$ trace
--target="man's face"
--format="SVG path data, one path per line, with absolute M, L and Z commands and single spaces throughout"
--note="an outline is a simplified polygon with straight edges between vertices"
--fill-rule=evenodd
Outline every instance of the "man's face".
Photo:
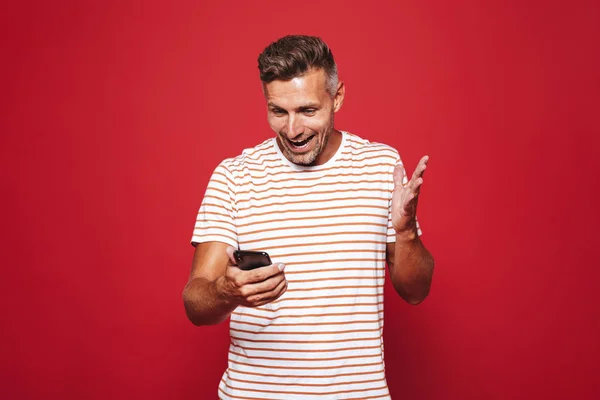
M 294 78 L 289 81 L 276 80 L 264 85 L 268 109 L 268 122 L 277 135 L 278 144 L 284 154 L 291 162 L 301 165 L 321 165 L 331 157 L 333 152 L 328 147 L 328 140 L 334 125 L 334 113 L 340 109 L 343 98 L 343 88 L 333 97 L 328 93 L 326 75 L 324 70 L 308 70 L 304 75 Z

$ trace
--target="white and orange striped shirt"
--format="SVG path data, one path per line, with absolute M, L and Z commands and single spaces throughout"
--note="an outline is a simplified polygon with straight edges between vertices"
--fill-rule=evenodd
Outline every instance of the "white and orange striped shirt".
M 274 137 L 234 158 L 225 160 L 214 170 L 201 206 L 191 243 L 219 241 L 240 249 L 267 251 L 274 263 L 284 263 L 288 290 L 274 302 L 256 308 L 238 307 L 231 313 L 230 324 L 231 343 L 227 368 L 219 385 L 219 397 L 223 399 L 276 399 L 295 400 L 318 399 L 390 399 L 384 371 L 383 330 L 383 295 L 385 275 L 386 244 L 395 241 L 395 232 L 391 226 L 390 211 L 394 166 L 401 162 L 397 151 L 386 145 L 368 141 L 344 131 L 342 141 L 337 153 L 324 165 L 305 167 L 291 163 L 281 152 Z

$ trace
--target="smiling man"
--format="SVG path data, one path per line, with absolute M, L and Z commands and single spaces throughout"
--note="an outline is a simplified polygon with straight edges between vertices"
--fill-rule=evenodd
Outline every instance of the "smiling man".
M 409 182 L 397 151 L 387 145 L 371 142 L 351 133 L 334 129 L 334 116 L 342 106 L 345 94 L 344 84 L 338 80 L 337 67 L 330 49 L 320 38 L 307 36 L 287 36 L 269 45 L 258 58 L 270 126 L 277 135 L 234 158 L 224 160 L 213 173 L 198 215 L 192 239 L 196 247 L 189 280 L 183 292 L 184 305 L 189 319 L 196 325 L 218 324 L 231 316 L 229 360 L 218 389 L 218 396 L 223 399 L 390 399 L 384 368 L 383 343 L 383 292 L 387 263 L 392 283 L 398 294 L 410 304 L 418 304 L 428 295 L 433 273 L 433 259 L 421 242 L 416 209 L 428 157 L 421 158 Z M 238 268 L 232 254 L 234 249 L 263 251 L 269 254 L 274 264 L 248 271 Z

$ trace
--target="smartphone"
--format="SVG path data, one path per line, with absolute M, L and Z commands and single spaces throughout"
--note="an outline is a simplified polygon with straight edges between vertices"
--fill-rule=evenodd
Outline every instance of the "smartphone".
M 270 265 L 272 264 L 271 260 L 269 256 L 266 252 L 252 251 L 234 250 L 234 257 L 239 268 L 243 270 L 250 270 L 261 267 Z

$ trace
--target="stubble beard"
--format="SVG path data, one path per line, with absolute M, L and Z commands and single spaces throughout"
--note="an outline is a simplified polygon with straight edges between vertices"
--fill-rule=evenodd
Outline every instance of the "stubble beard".
M 334 129 L 334 118 L 332 114 L 330 125 L 326 131 L 323 136 L 322 143 L 316 145 L 314 149 L 310 152 L 306 154 L 298 155 L 292 152 L 287 146 L 287 144 L 282 146 L 285 154 L 289 160 L 295 164 L 303 166 L 313 166 L 317 158 L 327 146 L 330 136 Z M 286 139 L 280 139 L 282 141 Z

